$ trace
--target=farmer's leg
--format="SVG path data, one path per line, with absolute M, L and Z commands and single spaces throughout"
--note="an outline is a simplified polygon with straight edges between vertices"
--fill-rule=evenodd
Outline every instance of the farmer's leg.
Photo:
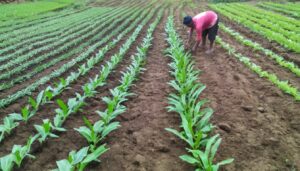
M 202 33 L 202 47 L 204 48 L 206 44 L 206 38 L 208 34 L 208 30 L 204 30 Z
M 215 40 L 210 40 L 210 45 L 209 49 L 212 50 L 213 49 L 214 41 Z
M 219 29 L 218 23 L 218 19 L 217 22 L 213 27 L 209 29 L 208 38 L 210 41 L 209 53 L 211 53 L 213 50 L 214 43 L 217 35 L 218 33 L 218 27 Z

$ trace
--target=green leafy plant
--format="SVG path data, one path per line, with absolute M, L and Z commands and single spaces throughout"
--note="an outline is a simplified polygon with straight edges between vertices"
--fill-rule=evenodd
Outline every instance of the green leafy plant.
M 93 151 L 99 142 L 105 138 L 110 132 L 116 129 L 120 126 L 118 122 L 109 123 L 108 125 L 104 125 L 106 124 L 101 120 L 97 121 L 94 125 L 85 117 L 83 117 L 83 119 L 86 125 L 79 128 L 75 128 L 75 130 L 79 132 L 90 144 L 91 150 Z
M 20 119 L 15 115 L 8 115 L 10 116 L 6 116 L 3 120 L 3 124 L 0 125 L 0 130 L 1 134 L 0 136 L 0 140 L 1 142 L 4 138 L 5 134 L 10 134 L 13 129 L 19 125 L 20 124 L 16 121 Z
M 34 116 L 35 112 L 31 112 L 29 108 L 29 106 L 26 106 L 21 109 L 21 114 L 17 113 L 13 113 L 8 116 L 13 116 L 16 120 L 21 121 L 23 121 L 27 123 L 29 119 L 33 116 Z
M 114 93 L 114 94 L 113 98 L 105 97 L 102 98 L 103 101 L 107 104 L 107 108 L 104 112 L 98 111 L 96 111 L 101 118 L 104 123 L 107 124 L 117 116 L 122 113 L 126 110 L 126 107 L 120 104 L 123 102 L 126 100 L 128 100 L 122 96 L 126 94 L 126 93 L 119 91 L 115 89 L 110 91 L 112 92 L 110 93 Z
M 89 142 L 91 151 L 93 152 L 97 151 L 96 147 L 98 143 L 112 131 L 119 127 L 119 122 L 110 122 L 113 118 L 122 113 L 125 112 L 125 108 L 121 103 L 128 99 L 124 98 L 131 94 L 127 92 L 128 88 L 132 85 L 132 81 L 136 79 L 137 74 L 142 70 L 141 65 L 142 65 L 146 55 L 147 49 L 143 49 L 143 51 L 137 51 L 140 53 L 134 58 L 133 56 L 132 61 L 133 59 L 132 65 L 128 68 L 128 72 L 123 73 L 121 84 L 112 90 L 110 91 L 113 97 L 112 98 L 104 97 L 103 100 L 107 105 L 107 109 L 103 112 L 97 112 L 101 118 L 93 124 L 87 119 L 85 117 L 83 118 L 86 126 L 74 129 L 77 131 Z M 74 160 L 74 158 L 78 158 L 83 159 L 80 157 L 76 157 L 78 153 L 82 156 L 87 153 L 87 147 L 77 152 L 71 152 L 68 160 L 63 160 L 56 162 L 60 170 L 74 170 L 79 160 Z M 150 25 L 150 27 L 147 32 L 147 38 L 144 42 L 142 46 L 145 47 L 150 47 L 151 36 L 156 26 L 160 20 L 162 16 L 162 9 L 154 23 Z M 105 75 L 101 76 L 103 72 L 101 73 L 100 77 L 97 76 L 95 77 L 102 81 L 107 77 L 106 72 L 110 71 L 121 59 L 112 59 L 112 61 L 118 62 L 114 64 L 108 62 L 103 68 L 102 66 L 102 71 L 105 71 Z M 98 84 L 96 79 L 92 79 L 89 84 Z M 123 55 L 115 55 L 115 57 L 121 58 Z M 124 49 L 120 49 L 120 52 L 125 53 Z M 134 42 L 134 39 L 130 39 L 130 41 Z M 84 165 L 86 165 L 90 162 L 88 162 Z M 126 47 L 128 45 L 125 43 Z M 81 166 L 77 166 L 77 168 Z M 138 28 L 141 29 L 141 27 Z
M 262 77 L 266 78 L 284 92 L 289 94 L 293 96 L 296 101 L 299 101 L 300 99 L 300 93 L 298 89 L 292 85 L 291 85 L 286 81 L 281 81 L 277 76 L 277 75 L 270 73 L 261 69 L 261 67 L 251 61 L 248 57 L 244 56 L 241 54 L 236 52 L 236 50 L 231 46 L 225 42 L 219 37 L 217 37 L 216 42 L 218 43 L 225 49 L 232 52 L 234 52 L 230 54 L 232 55 L 240 61 L 246 66 L 250 69 L 256 73 L 261 77 Z
M 298 42 L 297 44 L 298 33 L 293 32 L 283 29 L 284 26 L 289 26 L 292 24 L 284 24 L 278 25 L 279 21 L 279 16 L 268 16 L 270 14 L 261 14 L 257 11 L 255 12 L 247 13 L 248 10 L 253 9 L 248 7 L 243 7 L 243 5 L 240 5 L 234 8 L 235 4 L 229 5 L 219 4 L 221 5 L 209 5 L 209 7 L 213 9 L 227 17 L 231 20 L 238 22 L 249 28 L 253 31 L 265 37 L 271 41 L 275 41 L 284 47 L 297 53 L 300 53 L 300 46 Z M 289 22 L 292 22 L 295 24 L 299 23 L 295 20 Z M 253 16 L 251 15 L 260 15 L 260 18 Z M 242 7 L 245 8 L 242 13 L 241 11 Z M 270 23 L 271 20 L 274 23 Z M 269 19 L 266 19 L 267 16 Z
M 100 162 L 98 159 L 100 156 L 108 150 L 105 146 L 105 144 L 100 146 L 99 147 L 90 153 L 88 155 L 89 149 L 89 147 L 85 147 L 79 150 L 78 152 L 74 151 L 70 152 L 68 158 L 69 159 L 66 159 L 58 161 L 57 162 L 58 169 L 52 170 L 55 171 L 73 171 L 77 170 L 79 171 L 83 171 L 89 163 L 94 162 L 92 161 Z
M 39 138 L 38 139 L 40 143 L 43 143 L 46 139 L 48 137 L 56 138 L 59 137 L 51 132 L 54 130 L 61 131 L 65 131 L 65 129 L 56 127 L 53 126 L 49 119 L 45 119 L 44 121 L 43 119 L 43 124 L 41 125 L 34 125 L 35 129 L 37 130 L 38 134 L 37 134 Z
M 1 170 L 6 171 L 11 171 L 14 165 L 14 158 L 12 154 L 9 154 L 5 156 L 0 158 L 0 166 Z
M 11 95 L 6 98 L 0 100 L 0 107 L 3 107 L 26 95 L 31 93 L 33 91 L 38 87 L 53 78 L 58 77 L 70 68 L 74 66 L 79 62 L 87 59 L 90 53 L 94 52 L 97 47 L 99 47 L 108 41 L 112 37 L 118 33 L 118 37 L 109 43 L 98 52 L 94 58 L 98 63 L 110 49 L 116 46 L 117 43 L 128 33 L 134 28 L 135 28 L 139 21 L 145 18 L 146 20 L 142 21 L 142 25 L 145 25 L 148 20 L 153 16 L 154 12 L 153 10 L 146 18 L 145 17 L 149 10 L 144 10 L 142 15 L 140 15 L 140 11 L 136 11 L 133 15 L 129 12 L 130 17 L 124 22 L 120 25 L 108 35 L 103 38 L 95 45 L 90 47 L 86 52 L 79 56 L 75 59 L 65 64 L 59 69 L 52 72 L 51 74 L 44 77 L 35 82 L 26 88 L 19 91 Z M 113 21 L 108 28 L 102 30 L 99 34 L 102 35 L 108 30 L 114 27 L 118 22 L 123 20 L 123 17 L 127 18 L 123 15 L 120 19 Z M 48 88 L 48 90 L 52 90 L 52 97 L 59 94 L 63 89 L 60 88 L 64 86 L 60 86 L 59 88 Z M 141 29 L 139 26 L 134 33 L 133 37 L 136 37 Z M 75 76 L 71 73 L 66 80 L 75 81 L 75 79 L 70 78 Z M 74 74 L 78 77 L 84 75 L 84 74 L 79 71 Z M 128 27 L 126 25 L 131 22 L 133 23 Z M 94 36 L 96 38 L 100 36 Z M 133 18 L 135 20 L 132 22 Z
M 56 115 L 54 119 L 54 123 L 55 127 L 61 127 L 64 122 L 70 114 L 77 112 L 84 104 L 84 102 L 85 96 L 82 96 L 78 93 L 76 93 L 76 98 L 71 98 L 69 99 L 67 104 L 66 104 L 60 99 L 57 100 L 57 104 L 58 104 L 60 108 L 55 109 Z
M 166 51 L 169 57 L 171 57 L 172 61 L 169 65 L 172 70 L 171 73 L 174 78 L 169 84 L 171 86 L 176 90 L 176 93 L 171 93 L 168 99 L 169 106 L 167 107 L 169 111 L 175 112 L 179 114 L 181 119 L 181 125 L 182 131 L 178 131 L 167 127 L 166 130 L 172 133 L 184 141 L 190 146 L 188 152 L 193 156 L 187 155 L 180 156 L 181 159 L 195 166 L 197 171 L 217 171 L 221 165 L 232 163 L 233 159 L 228 159 L 216 164 L 213 164 L 215 154 L 222 139 L 214 140 L 219 136 L 217 135 L 210 138 L 210 133 L 214 127 L 209 121 L 214 111 L 210 108 L 201 109 L 208 100 L 199 100 L 199 96 L 206 87 L 197 81 L 200 72 L 194 69 L 194 64 L 191 59 L 191 55 L 184 52 L 184 49 L 182 41 L 179 37 L 174 27 L 173 17 L 169 17 L 165 29 L 168 35 L 167 40 L 170 46 Z M 206 148 L 206 152 L 202 152 L 202 148 Z M 214 144 L 212 148 L 210 147 Z
M 290 61 L 285 60 L 283 57 L 273 52 L 272 50 L 266 49 L 256 42 L 253 42 L 252 40 L 244 38 L 244 37 L 237 32 L 236 32 L 231 28 L 227 27 L 223 24 L 220 24 L 220 28 L 224 31 L 232 36 L 238 41 L 249 47 L 253 48 L 253 50 L 262 52 L 263 53 L 267 56 L 272 59 L 276 62 L 281 66 L 288 69 L 295 74 L 295 75 L 300 76 L 300 68 L 294 63 Z M 232 50 L 230 54 L 234 53 L 232 52 Z
M 60 99 L 57 100 L 57 104 L 58 104 L 60 108 L 55 109 L 56 115 L 54 119 L 54 125 L 57 127 L 61 127 L 64 121 L 69 115 L 70 114 L 69 111 L 68 106 Z
M 29 157 L 34 159 L 35 157 L 29 154 L 31 147 L 31 146 L 35 140 L 36 140 L 38 136 L 33 136 L 35 137 L 31 137 L 27 140 L 27 144 L 23 146 L 19 145 L 14 145 L 12 149 L 12 153 L 14 157 L 14 162 L 18 165 L 16 166 L 20 167 L 22 162 L 25 157 Z
M 180 156 L 181 159 L 197 167 L 196 171 L 202 171 L 200 170 L 207 171 L 218 171 L 220 167 L 220 166 L 232 163 L 233 161 L 233 159 L 227 159 L 217 163 L 218 164 L 214 164 L 213 161 L 218 148 L 221 142 L 221 140 L 219 137 L 219 135 L 215 135 L 215 136 L 209 138 L 206 145 L 205 150 L 204 152 L 200 150 L 189 150 L 190 153 L 192 153 L 192 156 L 188 155 L 184 155 Z
M 52 132 L 57 131 L 64 131 L 64 129 L 55 125 L 53 126 L 51 122 L 48 119 L 44 120 L 42 125 L 35 125 L 37 132 L 36 137 L 41 143 L 45 141 L 48 137 L 58 137 Z M 67 104 L 60 105 L 60 111 L 62 114 L 71 113 L 78 111 L 82 105 L 86 96 L 76 93 L 76 97 L 72 99 L 69 99 Z M 133 34 L 124 45 L 127 47 L 122 50 L 118 56 L 120 59 L 112 61 L 120 61 L 130 47 L 130 46 L 136 39 L 136 38 L 142 29 L 145 24 L 151 19 L 154 14 L 155 10 L 152 10 L 150 14 L 143 20 L 142 24 L 137 27 Z M 97 61 L 99 61 L 108 50 L 114 46 L 115 46 L 118 41 L 122 39 L 123 35 L 124 37 L 126 32 L 127 33 L 136 26 L 132 25 L 121 34 L 109 44 L 102 49 L 106 51 L 100 51 L 98 54 L 102 56 L 97 56 Z M 87 157 L 83 160 L 81 165 L 79 169 L 84 169 L 89 162 L 97 160 L 94 156 L 99 156 L 99 151 L 100 153 L 99 147 L 95 147 L 92 151 L 92 153 L 87 155 Z M 110 132 L 115 129 L 117 124 L 115 122 L 105 126 L 105 127 L 102 131 L 102 136 L 106 136 Z M 102 77 L 95 76 L 98 77 L 94 79 L 90 82 L 94 88 L 99 85 L 102 85 L 103 81 L 99 81 L 97 78 L 102 79 L 100 78 L 105 78 L 108 76 Z M 52 91 L 49 96 L 45 96 L 44 100 L 46 101 L 52 99 L 55 95 Z M 115 63 L 114 65 L 105 65 L 109 67 L 109 72 L 119 63 Z M 74 78 L 69 77 L 64 81 L 66 81 L 66 85 L 70 83 L 70 80 Z M 134 21 L 134 23 L 138 23 L 139 20 L 144 19 L 144 16 L 139 16 L 139 19 Z M 140 68 L 142 63 L 138 62 L 138 66 L 135 60 L 135 65 Z M 49 92 L 56 88 L 46 88 Z M 161 10 L 159 19 L 162 17 L 163 11 Z M 158 20 L 156 20 L 155 24 L 158 25 Z M 128 20 L 127 23 L 132 22 L 132 20 Z M 147 14 L 147 11 L 144 11 L 143 14 Z M 140 69 L 134 69 L 136 71 L 140 71 Z M 69 111 L 65 110 L 67 105 L 68 110 Z M 93 64 L 93 62 L 90 62 L 89 65 Z M 128 89 L 124 87 L 124 91 Z M 137 74 L 132 74 L 133 77 Z M 154 30 L 153 26 L 150 27 Z M 29 90 L 32 90 L 31 86 Z M 61 90 L 57 90 L 58 93 Z M 143 57 L 146 55 L 144 53 Z M 139 14 L 135 14 L 136 16 Z M 74 63 L 74 61 L 71 62 Z
M 35 157 L 29 154 L 31 147 L 31 146 L 33 143 L 37 138 L 37 136 L 33 136 L 35 137 L 30 137 L 27 142 L 27 144 L 23 146 L 19 145 L 14 145 L 11 153 L 5 156 L 0 158 L 0 166 L 1 170 L 6 171 L 11 171 L 15 163 L 19 168 L 21 165 L 21 163 L 25 157 L 35 158 Z

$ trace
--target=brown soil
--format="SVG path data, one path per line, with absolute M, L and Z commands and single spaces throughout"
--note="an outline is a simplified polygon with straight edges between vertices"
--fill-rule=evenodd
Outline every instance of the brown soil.
M 72 59 L 77 57 L 82 54 L 76 54 L 71 56 L 67 59 L 60 61 L 53 66 L 50 67 L 41 72 L 36 74 L 34 77 L 24 81 L 21 83 L 16 83 L 15 86 L 8 89 L 2 91 L 2 93 L 0 90 L 0 97 L 3 98 L 7 97 L 7 96 L 12 94 L 20 90 L 25 88 L 29 85 L 35 82 L 37 78 L 41 78 L 59 68 L 64 64 Z M 76 50 L 73 48 L 80 47 L 84 42 L 80 42 L 80 43 L 71 48 L 64 51 L 64 53 L 67 53 L 73 50 Z M 100 37 L 93 41 L 91 41 L 91 44 L 94 44 L 101 40 L 101 37 Z M 105 45 L 104 43 L 103 45 L 99 46 L 94 52 L 94 56 L 95 54 L 95 53 Z M 76 71 L 79 65 L 85 62 L 84 60 L 84 62 L 80 62 L 74 67 Z M 53 58 L 58 57 L 63 53 L 63 52 L 60 52 L 60 53 L 53 56 Z M 25 72 L 30 72 L 34 69 L 29 68 L 25 70 L 27 71 Z M 51 61 L 53 59 L 51 58 L 47 59 L 43 62 Z M 85 50 L 85 52 L 90 45 L 86 45 Z M 89 36 L 86 40 L 88 40 L 93 37 Z M 113 29 L 109 30 L 104 34 L 108 33 Z M 117 36 L 118 35 L 114 36 L 113 36 L 111 40 Z M 118 23 L 120 24 L 124 22 L 122 21 Z M 23 74 L 18 74 L 18 76 L 21 76 Z M 34 66 L 38 66 L 36 63 Z M 71 72 L 67 72 L 68 75 Z M 0 110 L 1 112 L 1 108 Z
M 37 78 L 40 78 L 52 72 L 56 69 L 61 67 L 62 65 L 76 57 L 80 55 L 81 54 L 77 54 L 73 55 L 70 55 L 68 58 L 58 62 L 55 65 L 48 68 L 41 72 L 36 74 L 30 78 L 25 80 L 21 84 L 18 82 L 14 84 L 16 85 L 8 89 L 0 91 L 0 98 L 4 98 L 20 90 L 25 88 L 29 85 L 35 82 Z M 68 49 L 59 52 L 54 55 L 48 56 L 48 58 L 39 63 L 46 63 L 51 61 L 55 58 L 60 56 L 66 53 L 69 53 L 73 51 L 82 46 L 86 51 L 90 45 L 81 46 L 86 42 L 84 41 L 91 41 L 89 40 L 93 38 L 93 35 L 90 35 L 82 41 L 81 42 L 76 44 L 72 44 Z M 26 72 L 31 72 L 38 67 L 39 67 L 39 64 L 35 64 L 24 70 L 23 72 L 28 73 Z M 34 56 L 38 56 L 39 54 L 43 54 L 51 52 L 51 50 L 47 49 L 47 50 L 39 52 L 39 53 L 34 55 Z M 101 31 L 102 27 L 100 22 L 97 28 L 91 28 L 91 30 L 95 30 Z M 15 74 L 11 76 L 13 77 L 8 80 L 10 80 L 23 75 L 23 73 L 18 73 L 20 74 Z M 102 37 L 97 38 L 97 39 L 90 42 L 92 44 L 94 44 L 101 40 Z M 103 35 L 110 33 L 110 31 L 113 29 L 106 31 Z M 78 35 L 76 38 L 71 38 L 70 41 L 78 39 Z M 118 22 L 118 24 L 124 23 L 123 22 L 123 21 Z M 100 46 L 103 47 L 103 46 L 104 45 Z
M 169 69 L 167 66 L 169 62 L 165 55 L 163 55 L 163 51 L 166 47 L 166 43 L 164 40 L 164 26 L 166 19 L 166 15 L 154 33 L 153 47 L 148 54 L 147 62 L 145 66 L 146 70 L 141 76 L 140 80 L 135 85 L 131 91 L 137 95 L 124 104 L 129 110 L 116 120 L 121 122 L 122 127 L 113 133 L 108 139 L 108 146 L 112 148 L 102 158 L 102 163 L 99 167 L 95 167 L 90 170 L 108 170 L 113 171 L 124 170 L 141 171 L 145 170 L 162 171 L 170 170 L 174 171 L 181 170 L 194 170 L 178 158 L 179 155 L 185 154 L 184 144 L 175 137 L 163 129 L 171 127 L 178 129 L 180 118 L 174 113 L 169 113 L 166 111 L 167 103 L 167 96 L 171 91 L 170 86 L 166 83 L 171 80 L 169 73 Z
M 146 70 L 141 79 L 140 83 L 132 88 L 132 91 L 138 95 L 133 97 L 125 104 L 129 109 L 123 116 L 117 119 L 121 122 L 122 127 L 108 138 L 106 142 L 111 150 L 102 158 L 102 165 L 93 165 L 87 170 L 98 170 L 99 167 L 111 167 L 111 164 L 107 165 L 110 161 L 116 161 L 111 159 L 111 155 L 120 158 L 124 158 L 124 160 L 118 162 L 119 165 L 108 170 L 120 170 L 123 168 L 126 170 L 139 170 L 142 168 L 153 168 L 156 170 L 163 170 L 167 169 L 176 170 L 178 167 L 181 170 L 193 170 L 189 166 L 181 161 L 178 156 L 185 153 L 184 147 L 174 136 L 166 132 L 164 128 L 169 127 L 178 128 L 180 118 L 173 113 L 167 113 L 165 108 L 167 104 L 166 101 L 167 94 L 170 92 L 169 87 L 166 83 L 171 79 L 168 73 L 167 60 L 162 53 L 165 47 L 163 34 L 164 22 L 161 22 L 158 29 L 154 32 L 154 41 L 157 42 L 149 52 L 149 64 L 145 65 Z M 72 129 L 83 125 L 82 116 L 87 116 L 90 120 L 94 121 L 98 120 L 98 116 L 93 112 L 97 110 L 104 110 L 105 106 L 100 98 L 109 95 L 108 90 L 116 86 L 121 76 L 121 71 L 125 71 L 131 61 L 130 56 L 134 54 L 137 45 L 139 45 L 146 33 L 147 26 L 139 37 L 120 66 L 113 75 L 109 77 L 107 85 L 99 89 L 97 96 L 87 101 L 88 106 L 84 107 L 83 112 L 70 117 L 63 126 L 69 130 L 65 133 L 61 133 L 59 139 L 49 139 L 45 144 L 41 145 L 35 144 L 33 150 L 32 154 L 36 156 L 36 160 L 25 160 L 20 170 L 47 170 L 55 167 L 55 161 L 65 158 L 70 151 L 88 145 L 82 137 Z M 32 128 L 22 124 L 12 136 L 8 137 L 1 146 L 1 155 L 8 153 L 13 144 L 23 144 L 28 136 L 35 130 Z M 30 125 L 40 123 L 43 118 L 53 118 L 53 111 L 57 106 L 54 104 L 50 104 L 44 107 L 30 122 Z M 60 97 L 65 101 L 76 92 L 81 93 L 81 86 L 88 78 L 82 78 L 72 85 L 72 89 L 65 91 Z M 147 110 L 139 108 L 154 101 L 158 101 L 153 106 L 149 106 Z M 100 67 L 96 67 L 89 75 L 91 77 L 98 73 Z M 134 128 L 129 128 L 136 120 L 141 120 L 140 125 L 136 124 Z M 138 160 L 128 162 L 132 156 Z M 118 141 L 117 145 L 114 138 L 121 139 L 124 141 Z M 113 154 L 118 151 L 124 151 L 122 154 Z M 139 163 L 146 158 L 147 163 Z M 110 53 L 110 55 L 118 50 L 117 48 Z M 140 106 L 135 104 L 142 101 Z M 124 129 L 128 131 L 122 135 Z M 114 148 L 118 146 L 124 150 Z M 147 124 L 147 128 L 141 128 Z M 147 97 L 152 95 L 152 99 Z M 142 135 L 147 132 L 146 136 Z M 166 19 L 166 14 L 164 20 Z
M 295 87 L 300 88 L 300 78 L 289 70 L 285 68 L 282 67 L 269 57 L 260 52 L 253 52 L 253 49 L 249 47 L 246 47 L 229 35 L 221 31 L 220 30 L 219 35 L 226 43 L 228 43 L 232 46 L 237 50 L 237 52 L 241 53 L 251 59 L 251 61 L 260 66 L 264 70 L 277 75 L 280 80 L 287 80 Z
M 131 34 L 130 33 L 122 39 L 115 48 L 111 49 L 107 54 L 106 52 L 105 58 L 98 64 L 88 73 L 87 73 L 85 77 L 81 77 L 74 83 L 69 86 L 72 88 L 64 90 L 57 98 L 64 100 L 66 102 L 70 98 L 74 96 L 75 92 L 82 94 L 83 92 L 81 86 L 88 82 L 89 78 L 93 78 L 97 74 L 99 74 L 101 68 L 105 61 L 109 60 L 111 56 L 119 51 L 119 49 Z M 13 143 L 18 143 L 25 142 L 26 138 L 33 132 L 34 132 L 34 128 L 24 124 L 17 128 L 15 134 L 10 136 L 3 142 L 1 146 L 6 148 L 8 151 L 12 147 Z M 40 111 L 31 119 L 29 124 L 32 125 L 33 123 L 38 124 L 36 123 L 41 123 L 43 118 L 54 118 L 54 109 L 58 107 L 55 103 L 51 103 L 44 106 L 42 106 Z M 3 111 L 7 113 L 20 110 L 20 104 L 26 104 L 26 99 L 20 99 L 18 102 L 10 106 Z M 117 74 L 112 72 L 113 78 L 107 78 L 114 84 L 118 84 L 119 77 L 114 78 Z M 66 78 L 70 72 L 76 72 L 78 66 L 72 68 L 69 72 L 62 75 L 63 78 Z M 19 133 L 24 139 L 17 138 Z M 130 58 L 128 56 L 128 59 L 123 60 L 128 63 Z M 142 36 L 140 36 L 139 41 L 142 41 Z M 100 97 L 95 99 L 102 101 Z M 57 77 L 53 82 L 58 81 Z M 47 87 L 47 85 L 43 85 L 42 87 Z M 87 102 L 89 104 L 93 102 Z M 96 49 L 95 53 L 98 51 Z M 111 83 L 107 83 L 108 85 Z M 98 91 L 101 92 L 103 91 Z
M 199 80 L 207 86 L 201 97 L 209 99 L 209 104 L 215 111 L 212 121 L 216 126 L 215 133 L 219 133 L 223 140 L 217 154 L 217 161 L 231 157 L 235 158 L 234 163 L 224 167 L 220 170 L 233 171 L 271 171 L 300 170 L 300 103 L 296 103 L 291 96 L 285 94 L 266 79 L 260 78 L 232 56 L 228 55 L 224 49 L 217 45 L 215 51 L 212 55 L 206 55 L 200 50 L 194 57 L 196 68 L 202 70 Z M 168 58 L 162 53 L 166 47 L 164 26 L 166 22 L 167 12 L 154 33 L 153 45 L 149 52 L 144 71 L 130 91 L 137 95 L 130 97 L 125 104 L 127 111 L 116 119 L 121 124 L 120 128 L 107 137 L 105 141 L 110 150 L 102 156 L 100 164 L 93 164 L 86 170 L 118 171 L 122 170 L 129 171 L 190 171 L 195 169 L 190 166 L 177 157 L 186 153 L 185 144 L 176 137 L 163 129 L 168 127 L 179 129 L 180 119 L 177 114 L 166 112 L 168 94 L 173 91 L 167 83 L 173 78 L 169 75 Z M 40 170 L 47 170 L 55 168 L 55 161 L 65 158 L 71 150 L 75 150 L 87 145 L 86 140 L 72 129 L 83 125 L 82 116 L 86 116 L 89 120 L 94 121 L 100 119 L 94 111 L 98 110 L 102 111 L 106 107 L 101 98 L 110 94 L 108 90 L 118 85 L 121 74 L 131 62 L 130 56 L 134 54 L 146 33 L 147 25 L 114 73 L 109 76 L 107 84 L 97 90 L 99 93 L 93 98 L 89 98 L 83 111 L 71 116 L 66 122 L 64 126 L 69 131 L 59 134 L 60 138 L 50 139 L 43 145 L 35 144 L 32 154 L 36 156 L 35 160 L 26 159 L 19 170 L 33 171 Z M 13 144 L 23 144 L 28 136 L 34 133 L 33 125 L 41 123 L 42 119 L 53 117 L 56 104 L 46 104 L 27 125 L 22 125 L 0 145 L 0 155 L 8 154 Z M 260 58 L 256 58 L 257 53 L 252 54 L 251 49 L 241 46 L 231 37 L 220 32 L 221 38 L 235 47 L 239 52 L 250 57 L 264 68 L 279 75 L 284 78 L 291 79 L 295 85 L 299 85 L 299 79 L 295 78 L 292 74 L 278 66 L 259 53 Z M 81 86 L 99 72 L 100 66 L 105 62 L 101 62 L 85 77 L 81 78 L 75 83 L 71 85 L 71 89 L 66 90 L 58 97 L 65 101 L 77 92 L 82 93 Z M 19 110 L 21 105 L 25 103 L 27 99 L 23 98 L 12 105 L 0 111 L 6 113 Z M 176 22 L 177 28 L 183 39 L 186 39 L 186 32 L 181 25 L 178 9 L 176 13 Z M 118 52 L 121 45 L 128 38 L 124 38 L 117 46 L 108 53 L 103 61 L 107 61 L 114 53 Z M 254 40 L 263 43 L 257 35 L 252 34 Z M 68 73 L 77 69 L 73 67 Z M 235 25 L 228 21 L 229 26 Z M 39 87 L 40 90 L 47 85 Z
M 199 51 L 194 57 L 196 61 L 196 66 L 203 71 L 200 77 L 201 81 L 208 87 L 201 96 L 207 98 L 211 101 L 211 105 L 215 112 L 213 121 L 217 126 L 216 133 L 220 133 L 223 139 L 218 154 L 219 160 L 230 157 L 236 158 L 233 164 L 225 166 L 223 170 L 234 171 L 257 171 L 298 170 L 300 167 L 300 136 L 299 132 L 300 126 L 299 118 L 300 110 L 299 112 L 300 104 L 295 102 L 291 96 L 285 94 L 267 80 L 259 77 L 232 56 L 228 55 L 225 50 L 216 45 L 216 50 L 211 56 Z M 297 78 L 291 73 L 276 65 L 265 56 L 261 54 L 254 53 L 248 48 L 242 46 L 231 37 L 220 32 L 220 35 L 222 39 L 232 45 L 241 53 L 248 56 L 264 68 L 282 76 L 283 79 L 291 79 L 294 84 L 299 85 L 299 78 Z M 261 41 L 260 36 L 251 33 L 251 39 L 257 41 L 266 45 L 265 41 Z M 231 22 L 227 21 L 225 25 L 237 26 Z M 182 35 L 186 34 L 185 30 L 181 30 Z M 237 27 L 232 27 L 239 31 Z M 255 57 L 257 55 L 261 56 L 259 58 Z

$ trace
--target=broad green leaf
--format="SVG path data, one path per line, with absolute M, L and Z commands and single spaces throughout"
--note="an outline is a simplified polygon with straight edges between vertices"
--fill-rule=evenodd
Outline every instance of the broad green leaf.
M 99 133 L 103 131 L 104 127 L 104 122 L 101 120 L 97 121 L 93 126 L 93 130 L 96 132 L 94 133 Z
M 36 99 L 37 104 L 37 108 L 39 104 L 41 104 L 44 96 L 44 92 L 46 91 L 42 90 L 38 95 Z
M 72 165 L 67 161 L 69 160 L 63 159 L 65 160 L 61 160 L 56 162 L 58 167 L 58 170 L 61 171 L 73 171 Z
M 45 93 L 45 96 L 49 99 L 47 100 L 51 100 L 53 97 L 53 92 L 52 94 L 51 90 L 47 90 Z
M 63 121 L 63 120 L 59 114 L 58 114 L 56 115 L 55 116 L 53 122 L 54 122 L 54 126 L 56 127 L 60 127 L 62 125 Z
M 188 141 L 183 135 L 183 134 L 174 129 L 168 128 L 166 128 L 164 129 L 174 134 L 184 141 L 188 143 Z
M 110 124 L 105 127 L 104 128 L 103 132 L 102 133 L 102 138 L 103 138 L 107 135 L 112 131 L 117 129 L 119 126 L 120 128 L 120 126 L 119 122 L 114 122 Z
M 87 155 L 89 147 L 85 147 L 81 149 L 76 153 L 75 153 L 72 163 L 72 165 L 75 165 L 81 162 Z
M 222 161 L 217 164 L 219 166 L 229 164 L 233 162 L 235 160 L 232 158 L 228 159 Z
M 57 99 L 57 103 L 64 113 L 64 114 L 68 113 L 68 108 L 66 104 L 60 99 Z
M 11 171 L 13 166 L 13 158 L 14 158 L 12 154 L 9 154 L 5 156 L 0 158 L 0 164 L 1 170 L 6 171 Z
M 34 126 L 38 132 L 38 133 L 42 134 L 44 131 L 43 127 L 40 125 L 34 125 Z
M 105 145 L 106 144 L 102 145 L 96 149 L 93 153 L 87 155 L 87 157 L 81 162 L 84 163 L 90 163 L 92 161 L 96 161 L 98 157 L 104 153 L 108 150 L 105 146 Z
M 210 164 L 208 159 L 209 155 L 208 157 L 206 154 L 199 150 L 194 150 L 192 151 L 196 151 L 199 155 L 201 159 L 202 163 L 203 164 L 205 169 L 206 169 L 210 167 Z
M 190 129 L 188 120 L 187 119 L 185 115 L 181 114 L 180 114 L 182 122 L 182 126 L 187 137 L 189 145 L 192 147 L 194 146 L 193 137 L 193 133 L 192 131 L 194 130 Z
M 109 149 L 106 149 L 105 146 L 105 145 L 106 144 L 102 145 L 96 149 L 93 153 L 87 155 L 87 156 L 80 164 L 80 166 L 79 171 L 83 171 L 84 169 L 90 162 L 94 161 L 98 161 L 97 157 L 98 158 L 99 157 Z
M 93 142 L 92 135 L 92 131 L 88 128 L 84 126 L 79 128 L 73 128 L 80 133 L 83 137 L 85 137 L 88 142 Z
M 195 140 L 194 147 L 192 148 L 197 149 L 199 149 L 201 140 L 203 137 L 202 136 L 202 132 L 201 131 L 197 131 L 195 134 Z
M 50 133 L 49 136 L 53 138 L 57 138 L 60 137 L 52 133 Z
M 86 126 L 91 130 L 93 130 L 93 126 L 91 122 L 84 116 L 83 115 L 83 119 Z
M 33 109 L 37 110 L 37 106 L 38 108 L 37 103 L 38 102 L 34 101 L 36 100 L 31 97 L 30 96 L 28 100 L 33 108 Z
M 9 117 L 13 120 L 15 120 L 19 121 L 23 120 L 23 118 L 21 114 L 17 113 L 12 113 L 8 115 L 10 116 Z
M 210 162 L 213 162 L 213 160 L 218 149 L 221 142 L 221 138 L 217 138 L 217 140 L 213 145 L 211 149 L 210 160 Z
M 205 155 L 208 156 L 209 156 L 209 154 L 211 150 L 212 145 L 214 144 L 216 140 L 219 136 L 218 134 L 210 138 L 209 139 L 206 145 L 205 150 Z
M 24 121 L 27 121 L 29 117 L 29 109 L 27 105 L 26 107 L 24 107 L 21 109 L 22 115 Z
M 181 159 L 184 161 L 185 161 L 193 165 L 197 164 L 198 162 L 199 164 L 199 161 L 193 157 L 188 155 L 181 155 L 180 158 Z

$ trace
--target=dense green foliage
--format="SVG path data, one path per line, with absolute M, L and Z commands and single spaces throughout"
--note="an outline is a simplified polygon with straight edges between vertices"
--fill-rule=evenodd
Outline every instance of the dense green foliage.
M 300 38 L 299 34 L 300 32 L 297 28 L 300 26 L 300 22 L 298 20 L 280 15 L 254 7 L 250 5 L 235 3 L 231 4 L 224 4 L 210 5 L 210 7 L 228 18 L 249 28 L 253 31 L 265 37 L 271 41 L 275 41 L 279 44 L 288 49 L 297 53 L 300 53 Z
M 73 0 L 58 0 L 50 1 L 42 0 L 44 1 L 28 2 L 20 4 L 11 4 L 1 5 L 0 8 L 1 13 L 0 14 L 0 20 L 10 20 L 15 18 L 30 17 L 40 13 L 55 10 L 61 8 L 63 8 L 73 3 L 75 1 Z

